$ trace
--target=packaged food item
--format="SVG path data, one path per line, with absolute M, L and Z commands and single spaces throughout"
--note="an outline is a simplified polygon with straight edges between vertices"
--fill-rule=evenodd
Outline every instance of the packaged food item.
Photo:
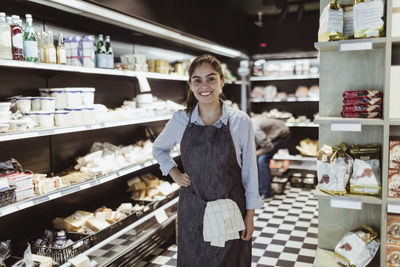
M 377 98 L 382 97 L 383 94 L 382 91 L 376 90 L 360 90 L 356 91 L 344 91 L 343 94 L 343 98 L 345 99 L 352 98 L 367 97 L 372 99 L 373 98 Z
M 384 13 L 384 1 L 380 0 L 356 0 L 354 7 L 354 38 L 364 38 L 379 37 L 384 35 L 384 23 L 383 19 Z
M 399 245 L 391 244 L 387 244 L 386 247 L 386 267 L 396 267 L 400 266 L 400 247 Z
M 344 105 L 367 105 L 365 106 L 374 105 L 381 105 L 382 103 L 382 97 L 370 98 L 367 96 L 359 96 L 361 97 L 353 98 L 347 98 L 343 100 Z
M 353 157 L 357 159 L 365 160 L 376 159 L 380 159 L 381 145 L 379 144 L 362 144 L 364 145 L 356 144 L 352 144 L 350 151 L 350 155 Z
M 337 261 L 345 266 L 349 266 L 364 267 L 368 265 L 374 257 L 378 250 L 380 245 L 377 239 L 377 233 L 370 227 L 364 225 L 358 229 L 352 231 L 345 234 L 343 238 L 340 240 L 335 249 L 334 255 Z
M 400 197 L 400 170 L 396 169 L 389 169 L 388 186 L 388 196 L 391 197 Z
M 343 39 L 350 39 L 354 37 L 354 19 L 353 6 L 351 5 L 349 6 L 344 6 L 343 9 Z
M 381 186 L 380 179 L 381 175 L 380 170 L 379 160 L 374 159 L 370 160 L 365 160 L 355 159 L 354 161 L 352 178 L 350 180 L 350 193 L 377 195 L 379 195 L 381 191 Z
M 254 99 L 264 98 L 264 91 L 263 93 L 264 88 L 260 86 L 256 86 L 256 88 L 255 86 L 251 93 L 251 97 Z
M 318 154 L 318 140 L 314 140 L 307 138 L 305 139 L 300 141 L 300 146 L 296 146 L 296 149 L 300 151 L 300 153 L 304 156 L 316 157 Z
M 386 231 L 387 231 L 386 235 L 387 239 L 387 244 L 400 245 L 400 215 L 394 214 L 388 214 L 387 217 L 387 226 Z M 399 259 L 399 264 L 400 262 L 400 257 Z
M 365 112 L 369 113 L 376 112 L 381 112 L 382 110 L 381 106 L 379 105 L 368 105 L 370 106 L 364 105 L 344 105 L 343 107 L 343 111 L 346 112 L 354 112 L 365 113 Z
M 355 112 L 342 112 L 341 115 L 344 118 L 382 118 L 382 113 L 380 112 L 373 112 L 369 113 L 367 112 L 363 113 Z
M 11 241 L 9 240 L 5 241 L 0 242 L 0 266 L 5 266 L 4 261 L 5 260 L 11 256 Z
M 400 170 L 400 139 L 397 137 L 391 137 L 389 143 L 389 169 L 396 169 Z
M 309 91 L 308 87 L 304 86 L 301 86 L 297 87 L 295 94 L 296 97 L 307 97 L 308 95 L 308 91 Z
M 322 12 L 320 19 L 320 25 L 318 33 L 318 42 L 334 41 L 343 39 L 343 11 L 339 4 L 337 0 L 333 0 L 326 6 Z

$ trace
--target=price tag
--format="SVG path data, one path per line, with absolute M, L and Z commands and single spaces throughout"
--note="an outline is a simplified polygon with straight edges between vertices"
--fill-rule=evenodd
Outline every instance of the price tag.
M 150 92 L 151 90 L 150 86 L 146 77 L 143 73 L 139 72 L 137 72 L 136 75 L 138 79 L 139 84 L 140 92 Z
M 360 132 L 361 130 L 361 123 L 359 122 L 332 122 L 331 125 L 331 131 L 343 131 Z
M 81 191 L 82 190 L 84 190 L 91 187 L 89 183 L 87 183 L 80 186 Z
M 11 213 L 18 211 L 18 210 L 17 206 L 5 206 L 7 207 L 3 207 L 1 210 L 2 215 L 4 216 Z
M 330 200 L 330 206 L 334 208 L 341 208 L 348 209 L 361 210 L 363 202 L 362 199 L 354 199 L 342 197 L 331 197 Z
M 164 209 L 160 208 L 156 210 L 154 214 L 155 214 L 155 217 L 158 223 L 161 224 L 168 219 L 168 217 Z
M 388 202 L 387 212 L 389 213 L 393 213 L 400 214 L 400 203 L 394 202 Z
M 33 201 L 29 201 L 25 203 L 23 203 L 19 205 L 18 206 L 19 209 L 24 209 L 30 207 L 34 205 Z
M 65 133 L 70 132 L 72 128 L 63 128 L 59 129 L 56 129 L 53 131 L 57 134 L 61 134 Z
M 349 51 L 366 50 L 372 50 L 373 46 L 372 47 L 372 42 L 367 42 L 363 41 L 365 42 L 355 42 L 341 43 L 339 49 L 339 51 Z
M 48 196 L 49 200 L 52 200 L 58 198 L 62 196 L 62 193 L 58 192 L 58 193 L 51 194 Z

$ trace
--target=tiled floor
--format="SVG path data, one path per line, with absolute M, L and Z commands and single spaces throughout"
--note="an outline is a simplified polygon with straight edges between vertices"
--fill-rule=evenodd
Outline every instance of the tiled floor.
M 278 195 L 273 200 L 266 202 L 263 209 L 256 210 L 255 229 L 253 236 L 252 266 L 261 267 L 271 266 L 290 267 L 312 267 L 317 247 L 318 219 L 317 200 L 313 198 L 313 192 L 308 189 L 290 188 L 286 190 L 285 195 Z M 160 248 L 152 255 L 147 258 L 137 266 L 176 266 L 177 250 L 176 245 L 171 245 L 164 248 Z

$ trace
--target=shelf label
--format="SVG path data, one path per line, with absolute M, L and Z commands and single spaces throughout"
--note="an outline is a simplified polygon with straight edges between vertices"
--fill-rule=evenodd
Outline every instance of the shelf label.
M 330 199 L 330 206 L 334 208 L 341 208 L 348 209 L 361 210 L 363 202 L 362 199 L 354 199 L 342 197 L 336 197 L 332 196 Z
M 364 42 L 357 42 L 341 43 L 339 49 L 339 51 L 349 51 L 366 50 L 372 50 L 373 46 L 371 41 L 367 42 L 363 41 Z
M 49 200 L 52 200 L 58 198 L 62 196 L 62 193 L 58 192 L 58 193 L 51 194 L 48 196 Z
M 155 214 L 155 217 L 158 223 L 161 224 L 168 219 L 168 217 L 164 209 L 160 208 L 156 210 L 154 214 Z
M 17 206 L 5 206 L 7 207 L 3 207 L 1 210 L 1 214 L 4 216 L 14 212 L 18 211 L 18 210 Z
M 361 123 L 359 122 L 332 122 L 331 125 L 331 131 L 346 131 L 357 132 L 361 132 Z
M 79 187 L 81 188 L 79 189 L 84 190 L 91 187 L 92 186 L 88 183 L 86 184 L 84 184 Z
M 113 174 L 111 175 L 110 175 L 101 179 L 100 180 L 101 183 L 104 183 L 112 180 L 118 177 L 118 174 Z
M 140 92 L 150 92 L 151 90 L 150 86 L 146 77 L 144 74 L 145 73 L 137 72 L 136 75 L 138 79 L 140 90 Z
M 19 205 L 18 206 L 19 209 L 24 209 L 30 207 L 34 205 L 33 201 L 29 201 L 25 203 L 23 203 Z
M 387 212 L 389 213 L 393 213 L 400 214 L 400 203 L 392 202 L 388 202 Z

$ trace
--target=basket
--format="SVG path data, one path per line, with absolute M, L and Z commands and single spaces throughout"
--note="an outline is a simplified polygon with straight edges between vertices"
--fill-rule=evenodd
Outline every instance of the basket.
M 82 253 L 88 249 L 92 246 L 90 236 L 81 234 L 73 233 L 67 233 L 67 239 L 70 239 L 74 241 L 74 243 L 64 248 L 52 248 L 44 246 L 36 246 L 32 245 L 32 253 L 35 254 L 51 257 L 55 261 L 61 265 L 68 261 L 68 260 L 77 256 Z M 35 241 L 35 238 L 30 239 Z
M 16 202 L 16 188 L 15 186 L 11 186 L 9 189 L 1 190 L 0 193 L 0 207 L 6 206 L 11 204 L 15 202 Z

